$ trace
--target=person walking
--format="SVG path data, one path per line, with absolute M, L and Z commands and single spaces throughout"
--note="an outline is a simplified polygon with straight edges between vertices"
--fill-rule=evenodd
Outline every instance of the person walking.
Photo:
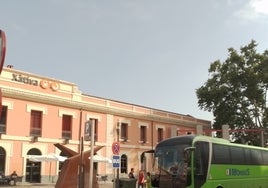
M 135 179 L 134 170 L 134 168 L 131 168 L 131 170 L 128 175 L 130 179 Z
M 151 180 L 151 176 L 150 172 L 147 172 L 146 177 L 146 188 L 152 188 Z
M 145 182 L 145 178 L 144 173 L 141 169 L 139 172 L 138 183 L 138 188 L 144 188 Z

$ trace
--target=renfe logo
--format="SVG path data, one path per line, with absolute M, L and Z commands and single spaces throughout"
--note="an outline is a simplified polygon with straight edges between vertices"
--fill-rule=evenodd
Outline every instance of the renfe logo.
M 250 174 L 250 170 L 249 169 L 241 170 L 233 168 L 229 169 L 226 169 L 226 175 L 231 176 L 249 176 Z

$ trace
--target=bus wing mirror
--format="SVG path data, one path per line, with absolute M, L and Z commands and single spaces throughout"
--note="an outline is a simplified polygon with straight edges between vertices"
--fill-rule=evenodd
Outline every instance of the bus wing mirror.
M 190 152 L 195 150 L 195 147 L 186 147 L 184 150 L 184 152 L 189 152 L 190 150 Z
M 154 153 L 156 151 L 154 150 L 147 150 L 149 151 L 145 151 L 141 154 L 141 158 L 139 159 L 141 159 L 141 163 L 143 163 L 145 157 L 145 153 Z
M 189 161 L 190 153 L 195 150 L 195 147 L 186 147 L 183 152 L 183 155 L 184 161 L 188 162 Z

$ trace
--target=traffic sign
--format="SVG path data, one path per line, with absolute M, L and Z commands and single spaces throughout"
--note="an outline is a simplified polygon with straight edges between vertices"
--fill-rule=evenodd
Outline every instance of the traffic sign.
M 112 147 L 112 151 L 114 155 L 119 155 L 120 151 L 120 146 L 119 142 L 113 142 Z
M 113 168 L 120 168 L 120 156 L 118 155 L 114 155 L 112 159 L 113 164 Z

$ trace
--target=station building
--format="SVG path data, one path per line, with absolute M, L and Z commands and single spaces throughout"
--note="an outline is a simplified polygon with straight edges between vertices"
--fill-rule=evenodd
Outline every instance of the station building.
M 64 156 L 64 154 L 53 145 L 58 143 L 78 152 L 90 150 L 91 142 L 86 140 L 87 132 L 85 125 L 88 119 L 95 123 L 94 140 L 94 146 L 104 146 L 97 154 L 110 159 L 114 157 L 112 146 L 115 142 L 120 144 L 119 157 L 120 155 L 120 167 L 119 169 L 120 177 L 126 176 L 129 172 L 130 168 L 134 167 L 136 175 L 141 168 L 147 171 L 152 171 L 152 156 L 145 156 L 143 165 L 141 167 L 141 155 L 143 151 L 154 149 L 157 143 L 164 139 L 179 135 L 190 134 L 210 134 L 211 122 L 206 120 L 195 118 L 191 116 L 119 101 L 89 95 L 81 92 L 76 84 L 14 69 L 11 65 L 3 68 L 0 78 L 0 86 L 2 89 L 2 112 L 0 122 L 0 172 L 6 175 L 11 174 L 14 170 L 22 177 L 22 181 L 33 183 L 55 182 L 60 171 L 61 161 L 47 161 L 37 162 L 30 160 L 29 156 L 54 154 Z M 96 165 L 98 175 L 106 175 L 111 178 L 117 169 L 113 168 L 113 164 L 98 162 L 93 164 Z

